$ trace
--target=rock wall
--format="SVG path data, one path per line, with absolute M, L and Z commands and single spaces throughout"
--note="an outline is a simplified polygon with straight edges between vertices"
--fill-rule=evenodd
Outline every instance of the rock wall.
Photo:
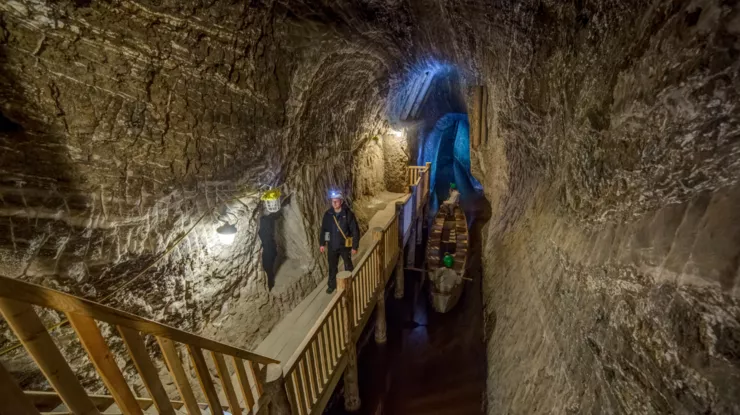
M 730 0 L 636 1 L 477 0 L 269 1 L 203 3 L 192 1 L 45 2 L 12 0 L 0 3 L 0 95 L 2 102 L 0 125 L 0 273 L 102 300 L 131 311 L 251 346 L 320 279 L 326 265 L 317 255 L 294 283 L 270 293 L 260 269 L 256 231 L 259 190 L 278 185 L 292 198 L 284 246 L 308 243 L 307 253 L 315 252 L 315 223 L 326 206 L 326 189 L 341 188 L 354 198 L 350 182 L 367 194 L 381 187 L 377 170 L 358 178 L 381 160 L 367 138 L 384 133 L 408 87 L 407 75 L 429 65 L 450 65 L 459 78 L 438 79 L 419 123 L 405 125 L 413 155 L 428 116 L 453 106 L 466 85 L 485 84 L 488 88 L 487 140 L 471 159 L 492 208 L 484 252 L 489 413 L 740 413 L 740 299 L 740 233 L 738 212 L 740 5 Z M 215 211 L 229 201 L 241 230 L 234 245 L 227 248 L 214 243 Z M 12 355 L 2 361 L 23 367 L 23 358 Z M 175 247 L 151 269 L 146 266 Z
M 545 2 L 501 3 L 494 9 L 482 7 L 477 13 L 494 18 L 490 23 L 449 6 L 447 18 L 467 21 L 471 34 L 486 32 L 496 41 L 477 52 L 477 81 L 487 84 L 489 93 L 488 140 L 474 155 L 475 174 L 481 178 L 493 210 L 484 251 L 484 293 L 488 358 L 488 413 L 622 413 L 649 414 L 740 413 L 740 276 L 739 172 L 738 50 L 740 10 L 735 2 Z
M 416 164 L 414 157 L 410 156 L 409 142 L 414 141 L 414 137 L 411 137 L 405 133 L 399 137 L 392 133 L 384 135 L 383 140 L 383 150 L 385 155 L 383 168 L 385 172 L 384 183 L 384 188 L 391 192 L 402 193 L 408 192 L 408 177 L 407 166 Z
M 353 165 L 353 182 L 354 197 L 360 199 L 364 197 L 370 197 L 385 189 L 386 173 L 386 146 L 378 134 L 368 138 L 362 147 L 357 151 L 357 161 Z
M 327 267 L 315 246 L 317 222 L 326 206 L 326 189 L 342 184 L 351 196 L 352 170 L 354 149 L 364 137 L 381 132 L 390 68 L 384 57 L 347 39 L 320 21 L 304 21 L 274 1 L 200 3 L 176 1 L 58 2 L 12 1 L 0 3 L 0 111 L 0 274 L 67 291 L 188 330 L 200 331 L 243 347 L 251 347 L 322 279 Z M 304 274 L 279 291 L 270 292 L 260 262 L 257 226 L 260 213 L 259 192 L 276 185 L 291 197 L 290 242 L 305 241 L 300 257 L 306 259 Z M 78 365 L 83 382 L 92 392 L 102 391 L 89 363 L 76 345 L 60 340 L 70 338 L 69 328 L 54 331 L 65 352 Z M 30 388 L 44 387 L 39 375 L 28 371 L 33 365 L 19 349 L 0 358 Z M 224 246 L 217 243 L 218 212 L 227 204 L 239 230 L 234 245 Z M 0 348 L 15 342 L 7 330 L 1 330 Z M 60 321 L 61 315 L 43 315 L 47 325 Z M 120 340 L 111 339 L 113 348 L 121 350 Z

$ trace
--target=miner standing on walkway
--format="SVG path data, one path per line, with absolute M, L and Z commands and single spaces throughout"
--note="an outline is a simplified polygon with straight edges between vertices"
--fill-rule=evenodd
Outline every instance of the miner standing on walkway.
M 320 235 L 320 249 L 322 253 L 328 251 L 329 275 L 327 293 L 331 294 L 336 288 L 336 277 L 338 270 L 338 261 L 340 256 L 342 257 L 345 271 L 352 271 L 353 267 L 351 255 L 357 253 L 360 237 L 360 233 L 358 224 L 354 214 L 344 203 L 343 195 L 339 192 L 331 192 L 331 201 L 332 207 L 326 211 L 323 217 Z

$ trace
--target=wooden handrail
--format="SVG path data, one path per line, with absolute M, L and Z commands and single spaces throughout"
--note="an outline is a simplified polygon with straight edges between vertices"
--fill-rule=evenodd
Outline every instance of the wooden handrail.
M 348 311 L 345 308 L 347 292 L 340 288 L 334 297 L 284 368 L 285 386 L 293 412 L 297 415 L 306 415 L 313 414 L 317 406 L 323 407 L 328 399 L 337 380 L 337 372 L 341 373 L 341 366 L 346 357 L 347 343 L 346 344 L 347 333 L 352 329 L 345 324 Z
M 200 404 L 196 402 L 190 383 L 182 366 L 175 342 L 184 343 L 190 354 L 211 413 L 220 414 L 226 407 L 232 414 L 240 414 L 241 411 L 223 354 L 231 356 L 237 372 L 244 371 L 242 359 L 246 360 L 253 375 L 258 402 L 262 394 L 262 380 L 254 375 L 254 363 L 280 363 L 276 360 L 181 330 L 88 300 L 30 283 L 0 276 L 0 311 L 12 330 L 54 388 L 57 396 L 71 412 L 78 414 L 98 414 L 113 402 L 126 414 L 142 414 L 145 408 L 154 404 L 159 413 L 175 415 L 175 408 L 185 406 L 190 415 L 200 414 Z M 65 313 L 96 370 L 113 396 L 105 397 L 87 394 L 31 305 L 48 308 Z M 122 337 L 137 370 L 152 399 L 146 400 L 136 397 L 114 358 L 95 320 L 112 324 Z M 143 334 L 154 335 L 183 401 L 172 401 L 168 397 L 142 339 Z M 203 352 L 204 349 L 210 351 L 219 371 L 230 406 L 223 406 L 218 399 Z M 251 397 L 251 386 L 248 379 L 244 382 L 240 375 L 240 384 Z M 15 394 L 8 397 L 21 406 L 28 396 L 20 397 Z M 247 400 L 247 414 L 251 411 L 255 400 Z M 31 397 L 49 398 L 32 392 Z
M 279 363 L 277 360 L 225 344 L 191 333 L 147 319 L 137 316 L 133 314 L 65 293 L 34 284 L 7 277 L 0 276 L 0 297 L 54 309 L 61 312 L 78 314 L 119 326 L 123 326 L 160 337 L 168 338 L 174 341 L 197 346 L 206 349 L 235 356 L 262 364 Z
M 349 346 L 346 342 L 356 341 L 377 302 L 380 291 L 385 289 L 386 283 L 399 257 L 400 243 L 404 230 L 398 228 L 403 224 L 395 211 L 393 216 L 375 230 L 373 241 L 357 262 L 353 271 L 345 274 L 342 280 L 349 284 L 349 291 L 345 291 L 340 283 L 340 288 L 331 300 L 283 368 L 286 391 L 294 415 L 312 415 L 322 411 L 347 362 Z M 414 203 L 414 208 L 424 207 L 428 193 L 429 164 L 422 166 L 408 166 L 409 179 L 413 181 L 411 191 L 396 201 L 403 204 Z
M 370 255 L 371 255 L 373 250 L 380 242 L 374 240 L 366 251 L 362 254 L 361 258 L 357 261 L 357 263 L 354 267 L 355 270 L 359 269 L 367 260 Z M 388 226 L 390 223 L 389 221 Z
M 342 295 L 344 295 L 344 292 L 340 287 L 337 292 L 321 314 L 302 342 L 290 358 L 289 358 L 284 366 L 283 372 L 287 375 L 292 371 L 296 362 L 300 357 L 307 344 L 313 339 L 323 322 L 330 313 L 335 304 L 341 300 Z

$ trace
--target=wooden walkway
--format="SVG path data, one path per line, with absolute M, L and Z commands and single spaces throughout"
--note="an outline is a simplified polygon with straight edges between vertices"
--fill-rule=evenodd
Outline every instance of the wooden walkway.
M 280 414 L 311 415 L 321 413 L 340 377 L 345 376 L 345 406 L 356 410 L 360 405 L 357 381 L 356 340 L 376 308 L 376 342 L 386 342 L 385 303 L 385 286 L 403 254 L 403 247 L 418 219 L 423 217 L 429 190 L 430 162 L 423 166 L 408 166 L 409 192 L 391 201 L 370 220 L 370 231 L 361 238 L 353 272 L 339 272 L 337 292 L 326 295 L 325 284 L 321 284 L 275 327 L 254 353 L 190 333 L 55 290 L 0 276 L 0 313 L 53 387 L 55 392 L 23 391 L 0 363 L 0 414 L 38 414 L 50 410 L 81 414 L 119 413 L 136 414 L 152 413 L 201 415 L 204 408 L 211 414 L 260 415 L 269 404 Z M 63 312 L 111 395 L 90 395 L 84 389 L 37 314 L 34 305 Z M 128 354 L 151 398 L 143 399 L 136 396 L 113 356 L 97 322 L 109 323 L 118 330 L 128 350 Z M 156 340 L 182 400 L 170 400 L 144 341 L 148 335 Z M 182 361 L 189 356 L 206 402 L 197 402 Z M 209 359 L 216 368 L 215 377 L 209 366 Z M 216 387 L 215 380 L 221 384 L 220 392 Z M 403 278 L 401 267 L 396 276 Z
M 255 353 L 270 357 L 285 363 L 295 352 L 321 314 L 335 295 L 326 293 L 326 284 L 322 282 L 297 306 L 278 323 L 264 340 L 255 348 Z M 395 212 L 395 203 L 407 196 L 400 193 L 394 193 L 386 207 L 375 214 L 369 222 L 369 229 L 383 226 L 392 218 Z M 361 237 L 358 253 L 353 257 L 353 261 L 356 265 L 358 259 L 362 257 L 372 243 L 372 235 L 370 231 Z

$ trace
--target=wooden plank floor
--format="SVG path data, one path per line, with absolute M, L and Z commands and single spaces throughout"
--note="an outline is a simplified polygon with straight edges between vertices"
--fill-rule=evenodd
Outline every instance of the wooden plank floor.
M 284 363 L 288 361 L 305 337 L 317 318 L 324 310 L 333 296 L 326 293 L 326 284 L 322 283 L 306 296 L 304 300 L 281 320 L 255 350 L 256 353 L 277 359 Z M 383 226 L 392 218 L 395 208 L 395 202 L 404 196 L 403 194 L 384 192 L 383 199 L 388 201 L 386 208 L 378 211 L 369 222 L 369 230 L 379 226 Z M 353 259 L 360 258 L 372 242 L 371 231 L 361 237 L 358 253 Z

